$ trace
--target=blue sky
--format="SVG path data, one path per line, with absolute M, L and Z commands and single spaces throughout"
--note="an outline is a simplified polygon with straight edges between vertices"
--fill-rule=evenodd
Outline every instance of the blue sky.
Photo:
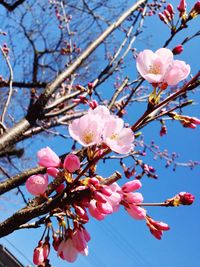
M 89 243 L 89 257 L 81 257 L 71 266 L 78 267 L 104 267 L 112 266 L 119 267 L 123 266 L 130 267 L 186 267 L 191 266 L 196 267 L 200 266 L 199 246 L 200 228 L 199 230 L 200 210 L 200 183 L 199 179 L 200 175 L 200 167 L 196 168 L 192 171 L 187 168 L 179 168 L 173 173 L 172 168 L 166 169 L 163 161 L 154 161 L 149 153 L 145 161 L 155 167 L 159 176 L 159 181 L 151 180 L 146 177 L 142 180 L 143 186 L 141 191 L 144 196 L 145 202 L 160 202 L 182 191 L 187 191 L 193 193 L 196 197 L 196 201 L 192 206 L 175 208 L 148 208 L 148 213 L 157 220 L 164 221 L 170 225 L 171 230 L 165 233 L 161 241 L 156 240 L 149 232 L 144 221 L 135 221 L 121 208 L 120 212 L 107 216 L 105 220 L 101 222 L 91 219 L 86 227 L 90 232 L 92 239 Z M 173 122 L 167 123 L 168 130 L 168 134 L 160 139 L 159 134 L 160 125 L 153 123 L 149 125 L 144 130 L 145 140 L 148 144 L 153 139 L 163 149 L 167 148 L 171 153 L 175 151 L 181 156 L 177 161 L 184 162 L 191 159 L 199 161 L 200 141 L 199 143 L 200 132 L 199 128 L 194 130 L 188 129 L 184 129 L 179 123 Z M 37 229 L 35 230 L 29 230 L 17 231 L 11 235 L 0 241 L 27 266 L 27 260 L 16 249 L 17 247 L 28 259 L 32 260 L 32 252 L 38 241 L 43 229 Z M 156 50 L 162 46 L 169 31 L 165 25 L 156 18 L 150 17 L 146 22 L 147 27 L 143 36 L 152 36 L 150 39 L 150 46 L 143 40 L 137 42 L 137 50 L 149 49 Z M 191 65 L 193 75 L 199 68 L 199 60 L 197 56 L 199 44 L 198 38 L 185 46 L 184 52 L 177 58 L 185 61 Z M 63 140 L 58 138 L 57 140 L 51 139 L 50 147 L 60 154 L 66 151 L 67 147 L 63 144 Z M 108 176 L 117 169 L 121 169 L 114 161 L 111 166 L 99 166 L 99 171 L 102 176 Z M 52 248 L 51 257 L 52 266 L 57 267 L 63 267 L 71 264 L 58 259 Z M 186 37 L 189 32 L 195 32 L 198 28 L 199 18 L 197 18 L 192 28 L 185 33 L 184 38 L 177 37 L 172 43 L 169 48 L 176 46 L 180 41 Z M 192 107 L 185 109 L 184 114 L 192 115 L 200 118 L 200 105 L 193 105 Z M 126 71 L 129 75 L 135 75 L 135 64 L 133 60 Z M 32 154 L 47 144 L 43 142 L 39 142 L 35 144 Z M 10 211 L 21 203 L 10 203 Z M 134 115 L 139 117 L 142 113 L 141 106 Z M 109 81 L 103 86 L 108 88 L 114 85 Z M 0 217 L 6 216 L 8 211 L 4 210 Z M 179 1 L 173 1 L 175 7 Z M 6 196 L 12 199 L 12 193 Z M 129 121 L 130 117 L 126 116 L 125 120 Z M 198 97 L 194 98 L 198 104 Z M 33 164 L 33 166 L 36 162 L 36 156 Z M 12 243 L 16 248 L 11 245 Z

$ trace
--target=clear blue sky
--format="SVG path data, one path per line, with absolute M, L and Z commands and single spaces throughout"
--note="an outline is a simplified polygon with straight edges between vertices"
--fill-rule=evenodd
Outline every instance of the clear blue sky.
M 149 232 L 144 221 L 135 221 L 122 209 L 117 213 L 111 215 L 101 222 L 91 219 L 86 227 L 90 232 L 92 239 L 89 243 L 89 257 L 81 257 L 71 266 L 78 267 L 106 267 L 111 266 L 120 267 L 124 266 L 129 267 L 187 267 L 191 266 L 196 267 L 200 266 L 199 246 L 200 238 L 200 229 L 199 225 L 200 217 L 200 166 L 191 172 L 188 168 L 179 168 L 174 172 L 170 169 L 164 169 L 165 162 L 159 161 L 155 161 L 151 159 L 151 155 L 146 159 L 149 164 L 155 167 L 159 176 L 159 180 L 157 181 L 146 178 L 142 179 L 143 186 L 141 191 L 146 202 L 159 202 L 182 191 L 187 191 L 193 193 L 196 197 L 196 201 L 192 206 L 175 208 L 148 208 L 149 214 L 157 220 L 164 221 L 170 225 L 171 230 L 165 233 L 161 241 L 156 240 Z M 185 162 L 191 159 L 196 160 L 200 160 L 199 154 L 200 148 L 200 127 L 195 130 L 185 129 L 178 123 L 173 122 L 168 124 L 168 135 L 162 138 L 159 137 L 159 131 L 160 125 L 152 124 L 147 127 L 143 132 L 147 143 L 153 140 L 163 149 L 167 148 L 171 152 L 176 152 L 180 154 L 179 161 Z M 41 229 L 29 230 L 17 231 L 11 235 L 0 241 L 27 266 L 27 260 L 19 254 L 16 248 L 20 250 L 28 259 L 32 260 L 32 252 L 37 243 L 42 231 Z M 156 18 L 149 18 L 146 22 L 147 27 L 143 36 L 153 36 L 150 40 L 150 46 L 141 41 L 137 42 L 137 47 L 138 51 L 148 48 L 156 50 L 162 46 L 168 33 L 167 28 Z M 198 38 L 185 47 L 184 53 L 177 58 L 184 60 L 191 65 L 193 75 L 199 68 L 199 55 L 198 55 L 199 43 Z M 51 255 L 51 262 L 54 267 L 62 267 L 70 265 L 70 264 L 57 258 L 52 248 Z M 55 143 L 51 138 L 51 148 L 55 150 L 58 154 L 65 152 L 63 141 L 58 139 Z M 107 168 L 99 168 L 100 175 L 107 176 L 120 167 L 114 163 Z M 194 105 L 193 107 L 185 109 L 184 113 L 199 117 L 200 119 L 200 105 Z M 130 62 L 130 66 L 126 71 L 132 76 L 135 71 L 135 66 L 134 62 Z M 33 154 L 40 148 L 50 143 L 38 142 L 33 150 Z M 198 29 L 199 18 L 197 18 L 195 24 L 196 26 L 191 28 L 191 33 Z M 176 38 L 170 48 L 172 48 L 179 43 L 182 39 Z M 113 84 L 108 82 L 103 86 L 109 88 Z M 4 217 L 8 211 L 4 210 L 0 216 Z M 11 210 L 17 203 L 10 203 Z M 172 1 L 176 7 L 179 1 Z M 125 120 L 129 121 L 130 117 L 125 117 Z M 12 194 L 6 197 L 12 197 Z M 196 98 L 197 103 L 199 98 Z M 16 247 L 14 248 L 11 243 Z

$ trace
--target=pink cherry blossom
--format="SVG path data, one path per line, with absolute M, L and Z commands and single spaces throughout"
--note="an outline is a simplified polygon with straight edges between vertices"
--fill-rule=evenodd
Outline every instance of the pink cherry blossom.
M 81 206 L 75 205 L 74 204 L 74 208 L 76 213 L 79 217 L 80 218 L 84 221 L 86 222 L 89 221 L 89 218 L 85 208 Z
M 48 257 L 50 252 L 50 247 L 49 238 L 47 237 L 46 236 L 45 241 L 43 245 L 43 254 L 45 261 Z
M 87 147 L 88 146 L 94 145 L 100 143 L 101 143 L 102 127 L 94 115 L 90 114 L 86 114 L 80 118 L 73 121 L 69 126 L 69 132 L 72 138 L 79 142 L 82 145 Z
M 99 212 L 107 215 L 108 214 L 109 214 L 113 213 L 113 209 L 111 204 L 107 201 L 106 203 L 103 203 L 99 201 L 97 201 L 96 204 L 96 206 Z
M 33 254 L 33 262 L 35 265 L 39 265 L 43 263 L 45 259 L 43 253 L 42 241 L 40 241 L 38 245 L 39 246 L 35 248 Z
M 135 206 L 136 205 L 131 205 L 127 208 L 126 209 L 129 215 L 135 219 L 140 220 L 141 220 L 145 219 L 146 215 L 146 210 L 141 207 Z
M 148 215 L 146 218 L 146 223 L 149 228 L 150 231 L 153 236 L 159 240 L 162 238 L 163 232 L 164 231 L 166 231 L 170 229 L 169 225 L 163 222 L 155 221 L 150 217 Z
M 138 204 L 143 202 L 143 197 L 141 193 L 137 192 L 134 193 L 132 192 L 128 193 L 127 193 L 123 195 L 123 199 L 129 203 L 131 204 L 132 203 L 137 204 L 138 202 Z
M 136 193 L 130 192 L 133 191 L 140 189 L 142 185 L 140 181 L 136 180 L 135 180 L 127 182 L 122 188 L 123 196 L 122 198 L 124 203 L 124 206 L 126 210 L 129 214 L 132 217 L 139 220 L 145 219 L 146 215 L 146 210 L 143 208 L 139 206 L 137 206 L 137 204 L 141 204 L 143 202 L 143 198 L 142 194 L 137 192 Z
M 122 187 L 123 192 L 127 193 L 130 192 L 140 189 L 142 185 L 140 181 L 138 180 L 133 180 L 131 181 L 130 181 L 124 184 Z
M 47 147 L 45 148 L 44 148 L 38 151 L 37 155 L 39 162 L 37 163 L 41 166 L 46 167 L 59 167 L 60 163 L 60 160 L 58 156 L 57 156 L 55 152 L 48 147 Z
M 71 238 L 69 237 L 68 236 L 67 240 L 63 240 L 60 244 L 58 248 L 58 255 L 65 260 L 72 263 L 73 262 L 77 259 L 79 251 L 78 253 L 78 251 L 74 246 L 74 245 Z
M 98 220 L 103 220 L 105 218 L 106 214 L 99 211 L 99 210 L 96 205 L 96 200 L 92 199 L 89 204 L 89 209 L 88 209 L 90 213 L 90 215 Z
M 185 79 L 186 79 L 190 72 L 190 65 L 187 64 L 183 61 L 178 60 L 174 60 L 172 67 L 170 69 L 166 75 L 165 80 L 166 83 L 171 86 L 178 84 L 181 81 Z
M 79 252 L 84 255 L 87 256 L 88 254 L 88 247 L 83 230 L 83 229 L 76 227 L 73 231 L 72 237 L 72 241 L 74 246 L 78 251 Z
M 51 167 L 47 168 L 47 172 L 46 170 L 47 174 L 48 174 L 53 177 L 56 178 L 58 175 L 60 171 L 58 171 L 60 170 L 54 167 Z
M 38 175 L 33 175 L 28 178 L 26 182 L 26 187 L 29 193 L 31 193 L 33 195 L 38 196 L 42 194 L 46 191 L 48 184 L 48 176 L 47 174 L 41 175 L 43 174 L 36 174 Z
M 75 172 L 76 171 L 80 168 L 80 162 L 79 158 L 76 155 L 70 154 L 66 156 L 63 164 L 64 169 L 65 169 L 71 173 Z
M 88 242 L 92 239 L 91 238 L 89 232 L 82 226 L 82 230 L 84 235 L 84 237 L 87 243 Z
M 120 154 L 126 154 L 130 152 L 133 147 L 134 135 L 131 129 L 129 128 L 125 128 L 124 125 L 124 121 L 120 118 L 118 118 L 113 116 L 106 122 L 105 127 L 103 134 L 103 139 L 107 146 L 113 151 Z
M 161 48 L 154 53 L 150 50 L 145 50 L 139 53 L 136 60 L 136 66 L 138 71 L 142 77 L 146 80 L 151 83 L 159 83 L 163 82 L 166 75 L 171 67 L 173 63 L 173 54 L 170 49 L 165 48 Z

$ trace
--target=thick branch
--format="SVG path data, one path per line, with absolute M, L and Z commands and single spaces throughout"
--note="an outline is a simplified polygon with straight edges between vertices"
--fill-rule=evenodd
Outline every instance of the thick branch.
M 19 139 L 21 135 L 33 125 L 35 124 L 36 120 L 42 116 L 43 109 L 51 96 L 58 86 L 78 68 L 105 39 L 117 28 L 119 27 L 121 23 L 125 20 L 142 4 L 146 2 L 146 0 L 141 0 L 136 3 L 127 11 L 115 22 L 111 25 L 91 44 L 71 65 L 57 77 L 54 81 L 47 85 L 44 91 L 40 96 L 36 103 L 33 106 L 28 115 L 19 122 L 12 128 L 7 131 L 0 139 L 0 151 L 4 149 L 7 146 L 16 143 Z
M 73 204 L 74 202 L 81 201 L 85 196 L 89 196 L 90 192 L 89 188 L 84 190 L 78 191 L 74 191 L 73 193 L 69 194 L 68 194 L 66 198 L 64 192 L 62 194 L 58 195 L 52 199 L 47 200 L 46 202 L 33 207 L 26 207 L 20 210 L 14 214 L 6 220 L 0 224 L 0 237 L 6 236 L 7 235 L 20 228 L 20 226 L 26 223 L 32 219 L 39 216 L 43 215 L 49 212 L 58 207 L 62 207 L 64 205 L 69 204 Z M 117 172 L 116 172 L 104 181 L 104 184 L 110 184 L 116 181 L 121 178 L 121 174 Z
M 26 1 L 24 0 L 19 0 L 17 1 L 13 4 L 9 4 L 6 2 L 2 0 L 0 0 L 0 4 L 3 6 L 10 12 L 14 11 L 19 5 L 24 4 L 22 3 Z

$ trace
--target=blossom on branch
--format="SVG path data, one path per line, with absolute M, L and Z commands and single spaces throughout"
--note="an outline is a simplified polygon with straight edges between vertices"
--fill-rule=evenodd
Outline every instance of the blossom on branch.
M 78 119 L 74 120 L 69 127 L 69 132 L 72 138 L 74 139 L 84 146 L 88 146 L 105 143 L 111 150 L 117 153 L 122 154 L 126 154 L 130 152 L 133 148 L 134 135 L 131 129 L 124 127 L 124 123 L 123 119 L 119 118 L 118 116 L 112 115 L 107 107 L 103 106 L 98 106 L 94 109 L 90 108 L 87 114 Z
M 39 161 L 38 162 L 39 165 L 45 167 L 59 167 L 60 163 L 60 159 L 59 158 L 56 154 L 51 148 L 47 147 L 46 148 L 42 148 L 42 149 L 38 151 L 37 156 Z
M 43 174 L 36 174 L 38 175 L 33 175 L 28 178 L 26 182 L 26 188 L 30 194 L 37 196 L 44 194 L 45 190 L 46 191 L 48 184 L 48 176 L 47 174 L 41 175 Z
M 138 71 L 143 78 L 149 82 L 153 84 L 161 84 L 174 85 L 178 84 L 182 80 L 186 79 L 190 72 L 190 66 L 183 61 L 173 59 L 173 54 L 170 49 L 165 48 L 161 48 L 154 53 L 150 50 L 145 50 L 139 53 L 137 58 L 136 61 L 136 66 Z

